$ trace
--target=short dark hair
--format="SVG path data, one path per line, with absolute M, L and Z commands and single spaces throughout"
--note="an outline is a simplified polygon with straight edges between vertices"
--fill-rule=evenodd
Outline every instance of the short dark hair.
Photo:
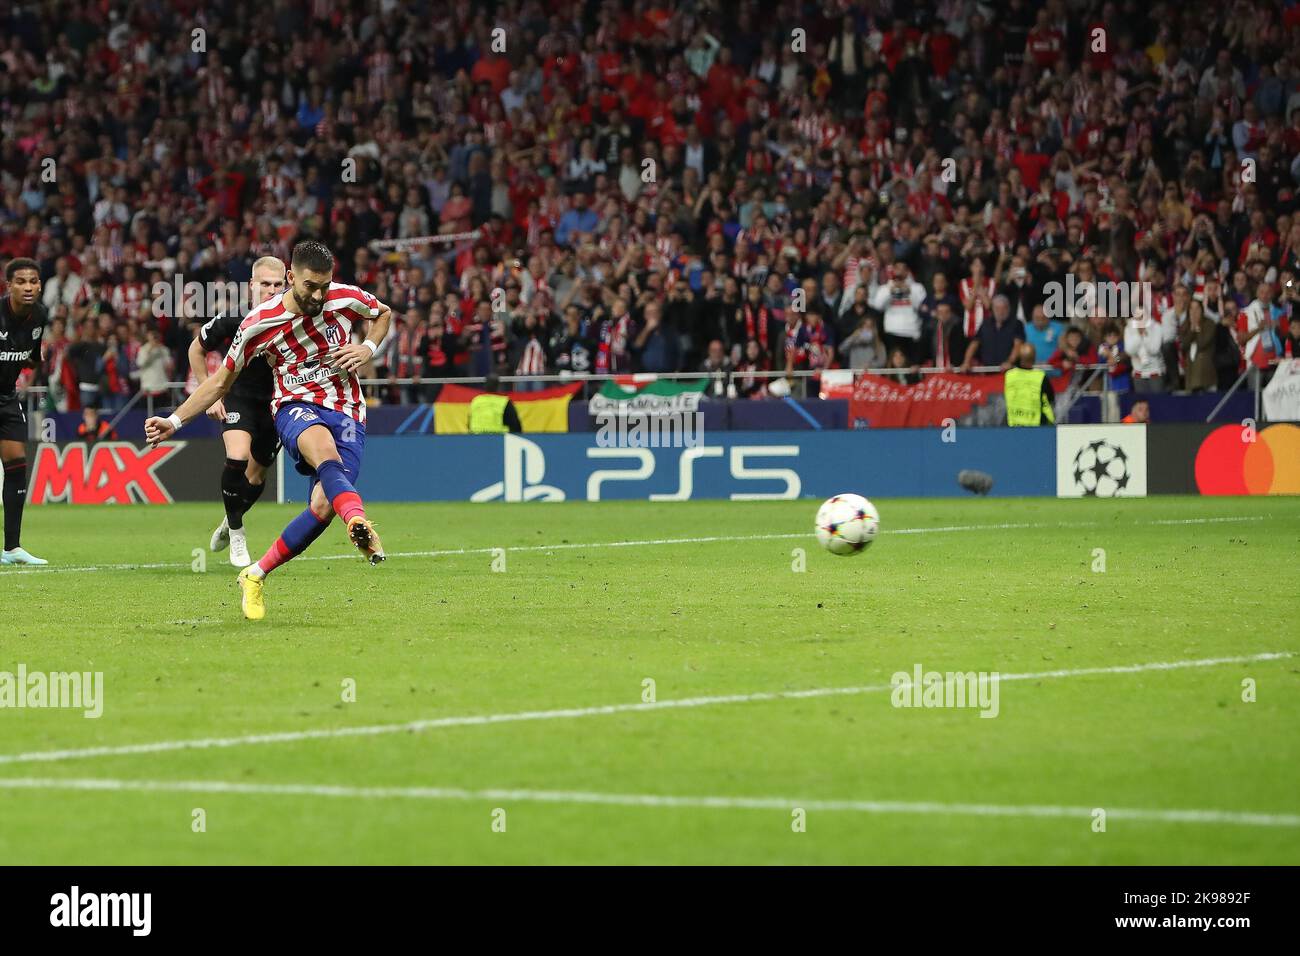
M 7 282 L 11 282 L 17 271 L 25 269 L 30 269 L 37 272 L 39 279 L 39 267 L 36 261 L 30 258 L 13 258 L 7 265 L 5 271 L 5 277 Z
M 291 265 L 295 268 L 303 268 L 317 272 L 333 272 L 335 261 L 333 254 L 325 244 L 317 240 L 304 240 L 299 242 L 294 246 L 291 256 Z
M 493 373 L 485 377 L 484 387 L 487 392 L 495 393 L 500 391 L 501 383 L 499 377 Z

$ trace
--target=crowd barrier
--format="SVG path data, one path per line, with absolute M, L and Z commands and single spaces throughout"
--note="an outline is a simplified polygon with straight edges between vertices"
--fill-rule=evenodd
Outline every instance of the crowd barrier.
M 709 431 L 811 431 L 849 428 L 849 402 L 836 399 L 803 399 L 791 398 L 753 401 L 705 399 L 700 404 L 704 428 Z M 435 433 L 437 407 L 429 405 L 377 405 L 368 410 L 367 431 L 370 436 Z M 1150 403 L 1152 422 L 1163 424 L 1175 422 L 1202 423 L 1223 397 L 1216 394 L 1194 395 L 1153 394 L 1140 396 Z M 1240 421 L 1254 416 L 1254 397 L 1245 392 L 1232 395 L 1215 418 L 1218 423 Z M 1102 422 L 1102 407 L 1098 396 L 1084 395 L 1073 404 L 1066 422 L 1076 424 L 1097 424 Z M 59 441 L 74 437 L 82 420 L 80 412 L 55 413 L 44 416 L 54 430 L 46 433 Z M 586 401 L 573 400 L 566 411 L 568 432 L 594 431 L 597 427 Z M 129 410 L 115 422 L 115 431 L 122 439 L 135 440 L 144 438 L 145 411 Z M 205 416 L 188 424 L 183 436 L 192 439 L 220 437 L 220 426 Z M 1119 397 L 1119 414 L 1128 414 L 1136 397 L 1131 393 Z

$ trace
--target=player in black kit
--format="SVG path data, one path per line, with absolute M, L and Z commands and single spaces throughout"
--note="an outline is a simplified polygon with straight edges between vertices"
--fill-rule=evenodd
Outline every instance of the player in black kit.
M 4 541 L 0 561 L 4 565 L 46 565 L 47 561 L 33 556 L 20 546 L 20 532 L 28 479 L 26 452 L 28 428 L 24 410 L 16 392 L 17 378 L 24 369 L 38 367 L 41 355 L 41 342 L 48 316 L 40 297 L 42 284 L 37 263 L 29 258 L 16 258 L 9 262 L 4 271 L 9 293 L 0 300 L 0 460 L 3 464 Z
M 229 546 L 230 564 L 242 568 L 252 563 L 243 526 L 243 517 L 264 491 L 266 471 L 272 463 L 277 449 L 278 437 L 270 407 L 273 395 L 273 381 L 270 367 L 263 358 L 249 361 L 224 401 L 217 401 L 206 414 L 222 423 L 226 460 L 221 479 L 221 492 L 226 515 L 211 537 L 210 550 L 219 551 Z M 203 326 L 189 348 L 189 360 L 197 381 L 201 384 L 208 376 L 205 352 L 216 351 L 224 356 L 244 317 L 244 313 L 236 309 L 217 316 Z M 268 255 L 254 262 L 251 279 L 252 308 L 286 291 L 285 266 L 279 259 Z

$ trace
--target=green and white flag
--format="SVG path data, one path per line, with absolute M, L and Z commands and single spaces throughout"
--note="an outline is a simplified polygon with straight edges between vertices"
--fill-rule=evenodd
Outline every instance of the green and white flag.
M 640 414 L 671 414 L 697 411 L 708 382 L 707 378 L 694 381 L 660 380 L 653 374 L 620 376 L 604 382 L 600 392 L 589 401 L 590 414 L 626 414 L 633 412 Z

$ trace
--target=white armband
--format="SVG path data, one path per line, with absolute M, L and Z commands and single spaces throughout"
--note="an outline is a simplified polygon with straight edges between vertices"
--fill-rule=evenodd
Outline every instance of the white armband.
M 169 415 L 167 420 L 172 426 L 175 431 L 179 431 L 183 426 L 183 422 L 176 413 Z
M 371 352 L 372 356 L 376 353 L 379 346 L 372 342 L 368 340 L 363 340 L 363 344 L 369 348 Z

